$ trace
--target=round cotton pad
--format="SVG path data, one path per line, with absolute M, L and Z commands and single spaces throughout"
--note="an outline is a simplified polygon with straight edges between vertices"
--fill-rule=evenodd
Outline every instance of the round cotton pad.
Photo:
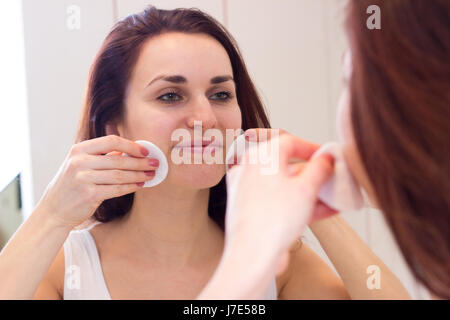
M 235 139 L 230 146 L 227 152 L 226 157 L 225 163 L 226 165 L 226 170 L 228 170 L 230 166 L 231 166 L 240 162 L 239 161 L 240 157 L 244 154 L 245 150 L 246 143 L 244 134 L 242 134 Z M 236 155 L 236 159 L 234 159 L 235 157 Z
M 153 179 L 146 181 L 143 187 L 152 187 L 157 185 L 161 183 L 166 177 L 168 173 L 168 164 L 167 159 L 162 151 L 154 144 L 148 141 L 141 140 L 134 141 L 143 146 L 147 149 L 149 153 L 146 158 L 154 158 L 159 160 L 159 167 L 155 171 L 155 175 Z M 128 155 L 124 153 L 123 155 Z
M 357 210 L 363 207 L 364 203 L 363 197 L 359 186 L 348 168 L 343 155 L 342 150 L 338 143 L 334 142 L 331 142 L 324 145 L 312 155 L 312 159 L 324 153 L 328 153 L 334 157 L 334 172 L 330 179 L 322 186 L 317 197 L 332 208 L 339 211 L 344 211 Z

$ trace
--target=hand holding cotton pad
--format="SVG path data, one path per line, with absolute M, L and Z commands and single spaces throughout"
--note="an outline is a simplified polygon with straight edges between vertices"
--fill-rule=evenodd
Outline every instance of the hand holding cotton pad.
M 364 202 L 362 194 L 359 186 L 354 179 L 344 159 L 341 148 L 338 143 L 332 142 L 324 145 L 312 155 L 313 158 L 319 156 L 320 154 L 327 153 L 333 156 L 335 160 L 334 167 L 334 172 L 330 179 L 321 187 L 318 195 L 319 199 L 335 210 L 344 211 L 358 210 L 363 207 Z M 239 160 L 246 150 L 246 145 L 245 136 L 241 135 L 234 140 L 227 152 L 226 159 L 226 168 L 229 169 L 229 164 L 239 163 Z
M 154 158 L 159 160 L 159 167 L 155 171 L 155 175 L 153 179 L 146 181 L 143 187 L 152 187 L 157 185 L 161 183 L 166 177 L 168 173 L 168 164 L 167 159 L 162 151 L 154 144 L 148 141 L 142 140 L 134 141 L 147 149 L 149 153 L 146 158 Z M 126 153 L 122 154 L 128 156 Z
M 338 143 L 331 142 L 324 145 L 312 155 L 312 159 L 324 153 L 332 155 L 335 159 L 334 166 L 334 172 L 330 179 L 321 187 L 318 195 L 319 199 L 335 210 L 342 211 L 358 210 L 363 207 L 364 202 L 362 194 L 359 186 L 354 179 L 346 163 L 341 149 Z

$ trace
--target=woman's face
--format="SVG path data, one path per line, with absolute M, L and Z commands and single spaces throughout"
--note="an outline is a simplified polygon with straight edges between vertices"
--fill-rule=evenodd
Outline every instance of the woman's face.
M 227 52 L 217 40 L 205 34 L 188 34 L 172 32 L 156 36 L 146 41 L 142 47 L 127 88 L 124 119 L 117 127 L 120 135 L 131 140 L 147 140 L 157 145 L 165 154 L 169 164 L 169 173 L 164 183 L 197 189 L 208 188 L 217 184 L 225 174 L 224 156 L 219 164 L 208 164 L 202 160 L 200 164 L 194 164 L 194 152 L 189 148 L 175 147 L 181 140 L 172 141 L 172 135 L 178 128 L 190 134 L 189 141 L 182 140 L 183 143 L 191 143 L 194 139 L 194 121 L 196 121 L 196 132 L 200 132 L 201 136 L 196 135 L 195 140 L 204 138 L 203 133 L 209 129 L 215 129 L 221 132 L 225 146 L 226 129 L 241 129 L 241 113 L 237 100 L 232 67 Z M 175 164 L 172 160 L 172 152 L 177 155 L 186 156 L 191 160 L 190 164 L 185 163 Z M 225 149 L 218 153 L 225 155 Z M 199 129 L 197 121 L 202 121 Z
M 342 146 L 345 160 L 354 177 L 366 192 L 370 200 L 371 204 L 376 206 L 376 201 L 372 186 L 362 163 L 354 137 L 350 113 L 351 109 L 350 93 L 350 89 L 348 85 L 352 70 L 351 52 L 347 50 L 345 55 L 343 64 L 344 72 L 344 82 L 345 84 L 339 101 L 338 110 L 338 133 L 340 142 Z

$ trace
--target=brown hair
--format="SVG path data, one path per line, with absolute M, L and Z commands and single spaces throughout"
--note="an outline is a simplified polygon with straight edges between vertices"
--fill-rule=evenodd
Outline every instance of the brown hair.
M 346 26 L 353 60 L 353 69 L 350 81 L 351 103 L 351 118 L 354 135 L 359 153 L 374 190 L 377 202 L 383 212 L 405 258 L 413 273 L 431 292 L 440 297 L 450 299 L 450 143 L 449 139 L 450 127 L 450 3 L 446 0 L 388 0 L 354 0 L 349 2 Z M 378 5 L 381 13 L 381 29 L 370 30 L 366 27 L 367 9 L 371 5 Z
M 167 32 L 199 33 L 209 35 L 218 41 L 227 51 L 233 70 L 233 76 L 236 86 L 236 93 L 242 116 L 242 129 L 261 127 L 270 128 L 269 122 L 260 99 L 248 73 L 240 52 L 234 39 L 220 23 L 210 16 L 197 9 L 160 10 L 150 5 L 142 12 L 130 15 L 126 17 L 115 25 L 104 41 L 91 67 L 85 105 L 83 110 L 75 143 L 103 136 L 107 133 L 105 127 L 107 123 L 121 118 L 123 113 L 125 93 L 127 84 L 143 43 L 151 37 Z M 99 221 L 106 222 L 126 214 L 131 208 L 134 197 L 134 192 L 120 197 L 104 200 L 94 214 L 94 218 Z M 226 181 L 224 176 L 217 185 L 211 188 L 208 209 L 209 215 L 223 230 L 226 204 Z

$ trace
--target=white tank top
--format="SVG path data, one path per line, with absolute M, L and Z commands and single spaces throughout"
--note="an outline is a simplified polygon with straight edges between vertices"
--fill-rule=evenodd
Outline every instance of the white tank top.
M 65 270 L 64 287 L 64 300 L 110 300 L 111 298 L 103 274 L 97 247 L 94 239 L 89 231 L 93 227 L 102 222 L 96 222 L 84 229 L 78 230 L 72 230 L 64 243 Z M 277 300 L 277 292 L 276 282 L 275 277 L 271 282 L 269 287 L 262 300 Z

